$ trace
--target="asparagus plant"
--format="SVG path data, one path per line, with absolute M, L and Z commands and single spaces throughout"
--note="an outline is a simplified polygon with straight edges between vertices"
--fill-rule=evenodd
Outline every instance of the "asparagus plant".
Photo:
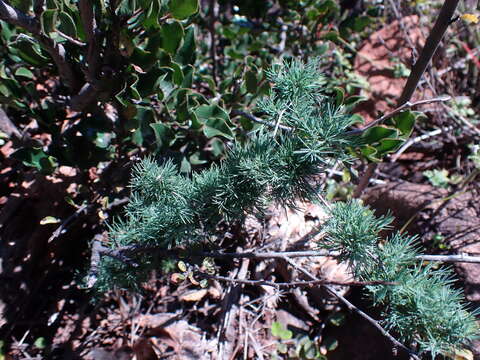
M 319 74 L 315 61 L 307 62 L 291 61 L 273 67 L 268 74 L 268 79 L 273 85 L 269 96 L 258 104 L 259 111 L 264 114 L 261 126 L 251 133 L 247 141 L 234 143 L 221 163 L 187 177 L 170 161 L 156 161 L 151 158 L 144 159 L 134 167 L 131 183 L 131 199 L 126 207 L 124 217 L 111 225 L 109 233 L 109 245 L 112 251 L 126 249 L 115 256 L 103 256 L 99 265 L 96 287 L 101 290 L 116 286 L 135 288 L 146 277 L 150 270 L 158 267 L 162 252 L 179 246 L 188 247 L 207 242 L 211 245 L 221 234 L 219 223 L 223 224 L 222 228 L 242 223 L 248 214 L 262 215 L 271 203 L 294 208 L 296 198 L 314 202 L 320 196 L 313 179 L 337 162 L 351 161 L 351 150 L 362 143 L 356 132 L 347 131 L 355 119 L 322 92 L 322 78 Z M 468 311 L 459 291 L 452 286 L 453 279 L 450 271 L 442 268 L 436 269 L 417 260 L 418 250 L 415 238 L 398 233 L 387 239 L 381 239 L 380 232 L 388 227 L 391 217 L 377 217 L 358 200 L 329 206 L 329 217 L 322 230 L 327 234 L 317 245 L 335 252 L 338 260 L 347 262 L 357 280 L 393 282 L 398 285 L 372 285 L 365 288 L 374 304 L 384 306 L 383 326 L 392 330 L 406 342 L 416 344 L 419 352 L 430 352 L 433 356 L 462 347 L 476 336 L 478 329 L 474 314 Z

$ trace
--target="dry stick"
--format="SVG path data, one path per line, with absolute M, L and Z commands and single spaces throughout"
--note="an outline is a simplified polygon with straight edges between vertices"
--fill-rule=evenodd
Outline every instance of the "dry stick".
M 289 288 L 310 287 L 322 285 L 354 286 L 383 285 L 399 285 L 395 282 L 375 281 L 345 281 L 347 282 L 337 281 L 323 280 L 321 279 L 309 281 L 276 282 L 264 280 L 254 280 L 236 279 L 227 277 L 210 275 L 203 273 L 196 273 L 197 277 L 208 279 L 220 281 L 230 283 L 234 283 L 250 285 L 257 286 L 269 286 L 277 288 Z
M 220 253 L 213 252 L 197 253 L 201 256 L 219 258 L 223 257 L 234 258 L 243 258 L 268 259 L 273 259 L 275 258 L 282 259 L 286 257 L 290 258 L 307 257 L 320 257 L 331 256 L 333 257 L 338 256 L 338 252 L 320 251 L 316 251 L 307 251 L 263 252 L 257 253 L 253 252 L 233 253 Z M 476 263 L 480 263 L 480 256 L 473 256 L 462 254 L 455 254 L 453 255 L 418 255 L 414 258 L 418 260 L 441 262 L 455 262 Z
M 71 215 L 64 221 L 60 224 L 60 225 L 52 234 L 49 238 L 47 243 L 50 243 L 55 240 L 66 231 L 71 224 L 72 223 L 83 213 L 87 213 L 94 205 L 94 204 L 99 197 L 99 195 L 98 194 L 90 204 L 85 204 L 80 207 Z
M 226 346 L 226 342 L 229 330 L 233 330 L 232 323 L 233 317 L 236 317 L 237 313 L 237 307 L 233 306 L 238 302 L 241 294 L 241 285 L 234 285 L 229 288 L 223 300 L 224 302 L 222 306 L 224 310 L 223 315 L 223 320 L 217 334 L 218 342 L 217 347 L 220 359 L 224 359 L 226 354 L 225 353 L 227 349 Z M 239 269 L 236 275 L 239 280 L 244 280 L 247 274 L 250 260 L 248 259 L 243 259 Z
M 325 289 L 340 300 L 350 310 L 354 312 L 362 317 L 369 322 L 394 344 L 395 347 L 398 347 L 406 351 L 410 356 L 416 360 L 420 360 L 417 354 L 410 349 L 406 346 L 397 340 L 387 331 L 374 319 L 365 313 L 350 302 L 342 295 L 338 292 L 332 287 L 328 285 L 322 285 Z M 312 280 L 317 281 L 320 280 L 312 274 L 301 266 L 297 264 L 290 259 L 286 257 L 285 260 L 293 267 L 301 272 Z
M 81 19 L 87 39 L 88 47 L 87 57 L 88 73 L 87 81 L 93 83 L 95 80 L 99 65 L 100 61 L 100 53 L 98 47 L 97 35 L 98 31 L 94 12 L 92 3 L 88 0 L 80 0 L 78 6 Z
M 57 34 L 71 43 L 81 47 L 85 47 L 87 44 L 68 35 L 64 33 L 57 29 L 56 32 Z
M 163 257 L 197 257 L 226 258 L 272 259 L 277 259 L 305 257 L 336 257 L 340 253 L 331 251 L 321 250 L 295 251 L 271 252 L 252 252 L 254 251 L 228 253 L 220 252 L 187 252 L 180 250 L 171 250 L 159 249 L 153 246 L 149 247 L 127 246 L 118 248 L 114 250 L 106 247 L 101 246 L 97 250 L 99 254 L 115 258 L 124 258 L 129 255 L 144 252 L 160 252 Z M 445 262 L 453 262 L 480 263 L 480 256 L 474 256 L 458 254 L 452 255 L 417 255 L 415 259 L 419 260 Z
M 364 128 L 347 131 L 345 135 L 358 135 L 370 128 L 380 124 L 406 110 L 417 106 L 440 102 L 444 102 L 449 100 L 452 98 L 448 95 L 444 95 L 439 97 L 430 99 L 426 99 L 414 102 L 409 101 L 403 104 L 391 112 L 386 114 L 370 123 L 366 126 Z M 262 119 L 256 117 L 251 114 L 242 111 L 234 110 L 231 115 L 235 116 L 238 115 L 243 116 L 252 121 L 267 126 L 276 130 L 279 128 L 288 131 L 293 131 L 294 129 L 288 126 L 280 124 L 278 120 L 276 123 L 269 122 Z M 281 115 L 279 119 L 281 119 Z
M 445 95 L 436 98 L 417 101 L 412 103 L 413 102 L 408 101 L 397 108 L 391 112 L 386 114 L 372 122 L 362 129 L 358 129 L 347 132 L 347 134 L 353 135 L 360 134 L 370 128 L 375 126 L 396 115 L 407 109 L 420 105 L 448 101 L 452 97 Z M 377 168 L 377 163 L 369 163 L 365 172 L 361 178 L 353 194 L 353 198 L 360 198 L 370 182 Z
M 401 105 L 410 100 L 417 87 L 420 80 L 430 61 L 438 47 L 447 29 L 450 24 L 459 1 L 460 0 L 445 0 L 434 26 L 430 33 L 420 54 L 419 58 L 413 67 L 410 75 L 407 80 L 407 82 L 399 99 L 398 104 Z
M 418 56 L 418 52 L 409 35 L 408 31 L 405 26 L 405 24 L 401 15 L 394 1 L 393 0 L 389 0 L 389 2 L 391 6 L 395 16 L 407 42 L 410 48 L 412 53 L 413 59 L 412 63 L 416 62 L 415 61 Z
M 441 129 L 437 129 L 426 133 L 420 136 L 410 139 L 405 143 L 402 146 L 392 157 L 391 161 L 392 163 L 396 162 L 401 155 L 411 146 L 414 144 L 422 141 L 429 138 L 454 129 L 453 125 Z
M 459 60 L 452 65 L 445 68 L 436 72 L 435 74 L 438 78 L 449 72 L 453 69 L 458 69 L 462 67 L 465 67 L 465 63 L 470 60 L 471 60 L 477 55 L 480 53 L 480 47 L 477 47 L 472 50 L 472 53 L 468 53 L 467 56 Z M 426 80 L 422 80 L 419 84 L 421 85 L 426 82 Z
M 408 109 L 421 105 L 447 101 L 451 99 L 451 97 L 447 95 L 444 95 L 439 97 L 430 99 L 426 99 L 414 102 L 407 101 L 400 106 L 395 109 L 391 112 L 386 114 L 370 123 L 366 126 L 364 128 L 358 129 L 353 130 L 346 133 L 348 135 L 356 135 L 362 133 L 368 129 L 378 125 L 391 118 Z
M 454 115 L 452 117 L 455 121 L 457 117 L 458 119 L 462 123 L 470 130 L 478 136 L 479 134 L 480 136 L 480 130 L 468 120 L 464 117 L 459 114 L 454 112 L 450 107 L 444 104 L 440 104 L 450 115 Z
M 404 87 L 397 104 L 401 106 L 409 101 L 414 93 L 422 76 L 439 45 L 447 29 L 451 22 L 459 0 L 445 0 L 433 28 L 430 33 L 427 39 L 418 59 L 415 63 Z M 369 163 L 366 173 L 362 177 L 360 183 L 355 191 L 356 198 L 361 197 L 369 181 L 377 167 L 377 163 Z

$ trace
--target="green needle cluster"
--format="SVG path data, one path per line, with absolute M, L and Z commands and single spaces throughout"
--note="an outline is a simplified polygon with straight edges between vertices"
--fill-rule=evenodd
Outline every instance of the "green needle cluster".
M 383 243 L 379 234 L 387 228 L 392 219 L 388 217 L 376 217 L 371 210 L 362 205 L 360 201 L 352 201 L 345 203 L 338 203 L 331 209 L 329 218 L 322 229 L 328 234 L 324 240 L 318 243 L 319 247 L 339 251 L 338 260 L 347 261 L 353 274 L 358 280 L 373 281 L 395 282 L 396 286 L 382 285 L 367 286 L 367 290 L 375 305 L 383 305 L 384 311 L 382 318 L 385 327 L 398 333 L 401 339 L 407 343 L 417 343 L 420 352 L 430 352 L 434 358 L 437 353 L 445 354 L 462 348 L 477 336 L 479 331 L 474 314 L 467 311 L 461 292 L 453 287 L 453 273 L 448 269 L 442 268 L 434 269 L 432 265 L 421 264 L 416 258 L 419 253 L 414 238 L 397 232 Z

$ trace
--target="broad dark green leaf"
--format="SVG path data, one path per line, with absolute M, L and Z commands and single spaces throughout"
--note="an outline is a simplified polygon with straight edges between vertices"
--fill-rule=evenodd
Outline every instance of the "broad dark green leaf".
M 371 144 L 375 143 L 385 138 L 394 138 L 398 136 L 397 131 L 396 129 L 388 128 L 380 126 L 375 126 L 363 132 L 362 136 L 366 142 L 366 143 Z
M 177 94 L 177 103 L 175 107 L 176 113 L 176 120 L 181 123 L 185 122 L 190 116 L 190 110 L 188 94 L 189 90 L 187 89 L 178 89 Z
M 340 87 L 336 87 L 333 89 L 335 96 L 335 104 L 337 107 L 341 106 L 344 102 L 345 95 L 345 91 L 341 88 Z
M 182 39 L 184 34 L 183 26 L 177 21 L 172 21 L 171 23 L 167 23 L 163 24 L 161 28 L 162 38 L 162 47 L 167 53 L 174 54 L 180 45 Z
M 32 65 L 37 66 L 45 66 L 50 63 L 49 59 L 42 54 L 39 45 L 32 39 L 26 36 L 19 36 L 15 41 L 9 44 L 12 48 L 12 51 L 16 52 L 21 59 L 27 62 Z
M 219 106 L 217 105 L 204 105 L 200 106 L 196 109 L 194 111 L 197 116 L 199 121 L 203 123 L 212 118 L 219 118 L 224 120 L 225 121 L 229 121 L 229 116 L 226 111 Z
M 147 3 L 150 2 L 150 4 L 140 4 L 141 8 L 149 7 L 145 20 L 143 21 L 141 25 L 145 28 L 159 28 L 160 26 L 159 20 L 161 7 L 160 2 L 159 0 L 148 0 Z
M 249 93 L 254 94 L 257 92 L 257 76 L 256 78 L 257 72 L 253 71 L 254 70 L 250 70 L 245 73 L 245 80 L 246 88 Z
M 355 107 L 359 104 L 363 102 L 368 99 L 366 97 L 357 95 L 347 97 L 344 101 L 344 110 L 345 112 L 349 112 L 353 111 Z
M 191 88 L 193 83 L 194 68 L 192 65 L 188 65 L 183 68 L 183 70 L 184 78 L 181 84 L 181 87 L 186 88 Z
M 178 51 L 175 57 L 175 62 L 184 65 L 190 64 L 194 65 L 196 55 L 195 52 L 195 29 L 193 25 L 191 25 L 185 30 L 185 34 L 183 44 Z
M 208 137 L 221 136 L 231 140 L 233 139 L 233 134 L 231 128 L 227 124 L 225 120 L 221 118 L 216 118 L 210 119 L 205 123 L 203 130 L 204 134 Z
M 18 76 L 24 77 L 29 79 L 33 79 L 34 78 L 34 74 L 28 69 L 24 67 L 20 67 L 15 71 L 15 75 Z
M 409 111 L 405 111 L 394 117 L 393 122 L 394 120 L 395 126 L 396 128 L 400 130 L 401 134 L 404 136 L 410 136 L 410 135 L 413 130 L 413 129 L 415 122 L 415 116 L 413 112 Z
M 78 37 L 77 36 L 77 29 L 75 23 L 75 22 L 71 16 L 65 12 L 60 12 L 58 15 L 58 24 L 57 28 L 62 32 L 74 38 Z
M 171 13 L 174 18 L 181 20 L 183 20 L 196 13 L 199 7 L 198 0 L 170 0 L 168 5 Z
M 14 152 L 11 156 L 23 162 L 23 164 L 27 166 L 34 167 L 41 172 L 45 174 L 49 174 L 53 172 L 58 165 L 56 159 L 52 156 L 47 155 L 42 148 L 33 147 L 35 148 L 22 148 Z
M 174 62 L 172 62 L 171 67 L 173 70 L 173 72 L 172 79 L 175 84 L 179 86 L 181 85 L 184 79 L 184 75 L 181 66 Z
M 170 127 L 161 123 L 154 123 L 150 124 L 150 126 L 153 130 L 155 135 L 157 146 L 158 148 L 167 147 L 171 144 L 171 142 L 174 138 L 174 133 Z
M 141 98 L 155 94 L 159 93 L 161 83 L 167 75 L 163 69 L 154 67 L 149 71 L 145 74 L 139 74 L 139 80 L 137 84 L 137 89 L 140 94 Z
M 12 6 L 25 13 L 29 11 L 31 6 L 31 1 L 25 0 L 11 0 L 10 3 Z
M 47 35 L 51 32 L 55 31 L 56 27 L 58 12 L 58 10 L 52 10 L 45 10 L 42 14 L 40 20 L 41 27 L 42 31 L 45 35 Z
M 382 139 L 379 145 L 374 147 L 377 149 L 377 150 L 379 154 L 384 154 L 395 151 L 396 150 L 400 147 L 400 145 L 404 143 L 404 141 L 399 139 Z

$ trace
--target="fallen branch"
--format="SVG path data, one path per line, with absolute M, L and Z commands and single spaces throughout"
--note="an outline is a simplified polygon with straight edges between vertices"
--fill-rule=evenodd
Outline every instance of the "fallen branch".
M 307 281 L 276 282 L 269 281 L 265 280 L 254 280 L 236 279 L 227 277 L 210 275 L 203 273 L 194 274 L 202 278 L 215 280 L 230 283 L 234 283 L 257 286 L 269 286 L 277 288 L 289 288 L 308 287 L 312 287 L 322 285 L 354 286 L 381 285 L 398 285 L 394 282 L 376 281 L 349 281 L 345 282 L 339 281 L 334 281 L 323 279 Z
M 99 195 L 96 195 L 91 204 L 85 204 L 81 206 L 71 215 L 64 221 L 60 224 L 60 225 L 52 234 L 48 239 L 48 243 L 51 243 L 67 231 L 67 230 L 76 219 L 83 213 L 88 213 L 88 212 L 95 204 L 99 197 Z

